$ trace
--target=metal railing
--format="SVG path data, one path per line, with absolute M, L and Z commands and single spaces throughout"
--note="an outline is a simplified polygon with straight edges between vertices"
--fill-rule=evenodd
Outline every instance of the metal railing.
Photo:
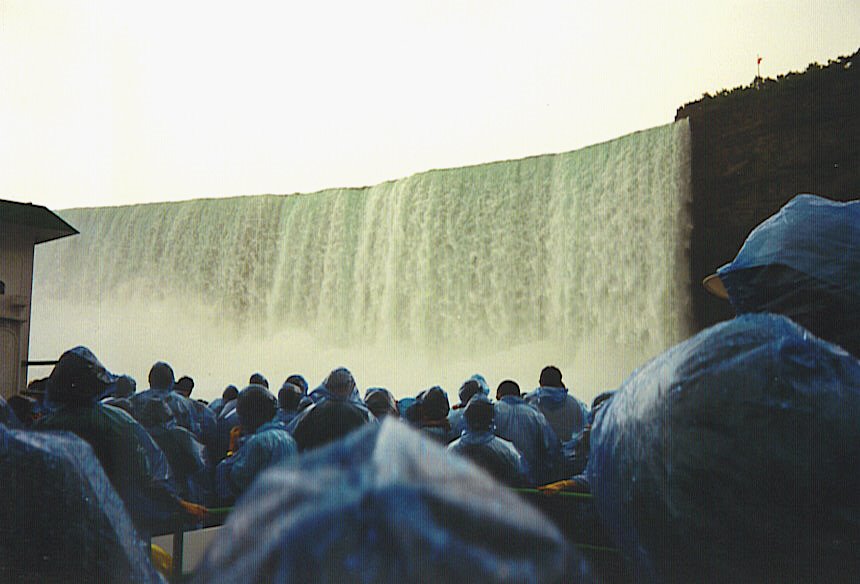
M 611 545 L 606 535 L 599 529 L 595 530 L 595 522 L 583 521 L 583 510 L 590 505 L 593 498 L 591 494 L 583 493 L 563 492 L 548 494 L 535 489 L 514 489 L 524 498 L 549 516 L 575 549 L 592 560 L 602 564 L 611 564 L 609 570 L 614 573 L 621 571 L 621 559 L 619 550 Z M 209 508 L 206 518 L 193 526 L 189 526 L 186 519 L 177 515 L 172 529 L 152 535 L 150 539 L 155 537 L 172 536 L 171 544 L 172 568 L 170 582 L 175 583 L 182 582 L 189 574 L 183 573 L 185 533 L 223 525 L 233 509 L 232 507 Z
M 36 366 L 53 366 L 57 364 L 59 360 L 22 360 L 21 365 L 25 367 Z
M 172 568 L 169 582 L 181 582 L 186 575 L 183 571 L 185 538 L 185 533 L 223 525 L 233 508 L 228 506 L 219 508 L 210 508 L 204 520 L 189 527 L 187 516 L 176 514 L 171 522 L 174 526 L 166 531 L 150 534 L 150 546 L 153 538 L 165 536 L 172 536 L 170 553 L 172 560 Z

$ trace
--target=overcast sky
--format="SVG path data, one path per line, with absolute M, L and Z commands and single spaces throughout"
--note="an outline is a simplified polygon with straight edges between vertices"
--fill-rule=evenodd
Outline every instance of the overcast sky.
M 756 56 L 762 55 L 761 75 L 774 76 L 856 51 L 860 45 L 860 4 L 856 0 L 686 1 L 409 0 L 226 2 L 91 0 L 0 0 L 0 198 L 35 202 L 55 209 L 217 196 L 316 191 L 329 187 L 370 185 L 422 171 L 571 150 L 672 121 L 678 107 L 707 93 L 750 83 L 756 72 Z

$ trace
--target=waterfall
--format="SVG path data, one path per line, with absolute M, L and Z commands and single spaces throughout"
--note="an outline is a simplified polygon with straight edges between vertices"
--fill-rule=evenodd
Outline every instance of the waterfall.
M 288 374 L 300 371 L 315 385 L 336 365 L 350 366 L 362 388 L 381 384 L 403 397 L 439 382 L 455 402 L 458 385 L 473 373 L 484 373 L 493 387 L 504 378 L 517 379 L 524 391 L 532 389 L 544 364 L 557 364 L 574 394 L 586 400 L 621 381 L 639 364 L 689 335 L 690 140 L 688 121 L 682 120 L 572 152 L 423 173 L 370 187 L 328 190 L 311 194 L 253 196 L 60 211 L 81 235 L 37 247 L 30 351 L 33 359 L 54 358 L 73 344 L 88 344 L 111 370 L 133 374 L 144 389 L 149 365 L 162 358 L 197 380 L 196 396 L 212 399 L 230 382 L 243 387 L 252 371 L 263 371 L 276 389 Z M 33 369 L 31 378 L 48 373 Z

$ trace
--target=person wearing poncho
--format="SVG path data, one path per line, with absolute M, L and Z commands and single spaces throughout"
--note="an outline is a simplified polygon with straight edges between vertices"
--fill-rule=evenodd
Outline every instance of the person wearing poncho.
M 537 486 L 562 478 L 561 444 L 543 414 L 525 402 L 521 395 L 519 384 L 511 380 L 504 380 L 497 389 L 495 408 L 495 435 L 511 442 L 522 455 L 528 468 L 531 482 Z
M 860 202 L 837 203 L 812 195 L 800 195 L 752 231 L 735 259 L 706 280 L 706 287 L 731 302 L 739 316 L 705 330 L 659 356 L 633 373 L 594 417 L 586 472 L 600 516 L 640 582 L 728 581 L 737 582 L 852 582 L 860 571 L 860 423 L 860 362 L 857 358 L 860 315 Z
M 257 476 L 268 467 L 287 460 L 296 455 L 298 450 L 295 441 L 276 418 L 277 400 L 263 385 L 248 385 L 237 397 L 237 409 L 245 439 L 240 447 L 230 456 L 219 463 L 216 472 L 216 486 L 219 497 L 226 503 L 230 503 L 247 490 Z
M 453 438 L 459 437 L 466 428 L 464 416 L 464 409 L 472 397 L 478 394 L 489 395 L 489 388 L 481 384 L 476 375 L 463 382 L 458 391 L 458 395 L 459 403 L 453 406 L 448 416 L 448 420 Z
M 282 386 L 278 393 L 278 405 L 276 417 L 285 427 L 299 414 L 298 409 L 302 399 L 303 395 L 301 388 L 293 383 L 285 382 Z
M 528 467 L 521 454 L 511 442 L 494 435 L 494 404 L 482 393 L 471 398 L 463 412 L 467 426 L 462 435 L 447 446 L 449 451 L 468 458 L 483 468 L 502 483 L 514 487 L 529 486 Z
M 51 374 L 48 389 L 49 399 L 59 407 L 38 420 L 34 427 L 43 430 L 64 430 L 72 432 L 87 441 L 125 504 L 137 527 L 144 533 L 149 533 L 165 525 L 176 512 L 200 517 L 205 514 L 205 508 L 182 501 L 170 484 L 169 466 L 164 455 L 143 427 L 128 414 L 120 409 L 101 404 L 96 400 L 115 379 L 87 347 L 76 347 L 62 354 Z
M 288 427 L 296 441 L 301 452 L 319 447 L 341 438 L 363 425 L 375 421 L 374 417 L 361 400 L 355 380 L 351 372 L 346 367 L 339 367 L 332 371 L 323 383 L 309 395 L 315 402 L 301 411 L 292 421 Z
M 545 417 L 560 441 L 565 441 L 577 434 L 583 429 L 587 421 L 588 411 L 586 405 L 570 394 L 562 381 L 562 374 L 556 366 L 547 366 L 541 372 L 539 379 L 540 386 L 525 397 L 526 402 L 537 408 Z
M 164 582 L 150 563 L 148 545 L 140 538 L 126 509 L 89 445 L 77 436 L 68 432 L 15 430 L 0 422 L 0 474 L 3 478 L 3 498 L 0 502 L 0 582 L 34 582 L 59 584 L 65 582 L 123 582 L 143 584 Z
M 815 195 L 803 194 L 795 197 L 775 214 L 755 228 L 747 238 L 733 261 L 721 267 L 702 283 L 709 292 L 730 302 L 737 314 L 768 312 L 785 315 L 817 336 L 839 345 L 856 357 L 860 357 L 860 201 L 836 202 Z

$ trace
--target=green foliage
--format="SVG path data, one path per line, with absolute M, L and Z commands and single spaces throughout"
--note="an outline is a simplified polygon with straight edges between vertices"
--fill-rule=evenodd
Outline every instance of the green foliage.
M 809 64 L 804 72 L 792 72 L 778 75 L 776 79 L 768 77 L 764 78 L 756 76 L 749 85 L 720 90 L 715 94 L 705 92 L 698 101 L 685 104 L 677 112 L 676 119 L 687 116 L 691 110 L 700 109 L 707 109 L 724 104 L 726 100 L 730 100 L 747 97 L 760 92 L 784 92 L 794 91 L 805 85 L 824 80 L 821 76 L 828 78 L 839 75 L 855 75 L 860 65 L 853 62 L 860 60 L 860 49 L 852 55 L 829 59 L 827 65 L 822 65 L 816 62 Z

